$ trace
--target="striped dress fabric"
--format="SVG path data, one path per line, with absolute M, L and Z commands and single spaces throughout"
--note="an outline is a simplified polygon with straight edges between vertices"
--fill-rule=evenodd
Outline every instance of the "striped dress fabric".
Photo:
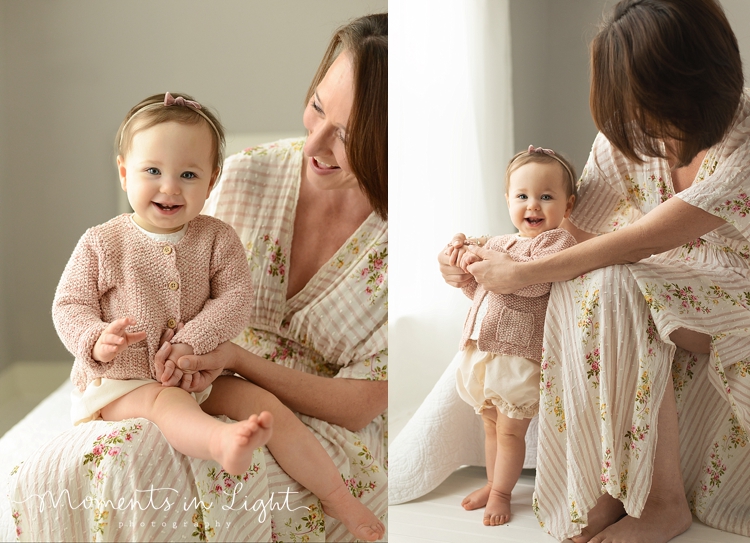
M 656 440 L 658 410 L 667 384 L 674 386 L 679 419 L 681 463 L 686 494 L 693 513 L 707 525 L 750 537 L 750 447 L 747 440 L 750 427 L 750 100 L 746 91 L 731 130 L 720 143 L 709 149 L 692 186 L 675 195 L 666 160 L 650 158 L 640 165 L 627 160 L 599 133 L 579 183 L 579 201 L 570 220 L 578 227 L 590 233 L 608 233 L 632 223 L 673 196 L 727 221 L 723 226 L 690 243 L 634 264 L 608 267 L 553 286 L 549 302 L 542 361 L 538 464 L 534 508 L 542 527 L 559 540 L 579 534 L 587 522 L 587 514 L 604 492 L 622 501 L 627 513 L 638 518 L 649 494 Z M 711 354 L 696 355 L 675 347 L 667 338 L 676 328 L 687 328 L 712 336 Z
M 331 259 L 317 272 L 303 289 L 286 300 L 287 277 L 303 154 L 304 139 L 291 139 L 249 149 L 227 159 L 221 179 L 203 211 L 234 226 L 245 247 L 253 279 L 254 313 L 250 325 L 236 340 L 241 346 L 258 355 L 290 368 L 326 377 L 377 380 L 387 380 L 387 224 L 373 212 Z M 305 416 L 300 417 L 321 442 L 338 467 L 350 491 L 377 515 L 385 519 L 387 503 L 386 417 L 385 413 L 358 433 Z M 307 510 L 286 510 L 273 512 L 273 538 L 279 541 L 349 541 L 352 536 L 341 523 L 331 518 L 311 520 Z M 284 492 L 288 487 L 297 493 L 289 509 L 317 502 L 316 498 L 287 475 L 267 453 L 265 460 L 270 492 Z

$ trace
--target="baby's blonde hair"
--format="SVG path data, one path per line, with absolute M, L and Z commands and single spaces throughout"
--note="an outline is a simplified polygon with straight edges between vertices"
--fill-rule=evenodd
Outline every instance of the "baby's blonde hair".
M 135 105 L 127 114 L 119 127 L 115 140 L 115 155 L 126 157 L 132 143 L 133 136 L 138 132 L 162 123 L 173 121 L 183 124 L 193 124 L 206 123 L 211 130 L 213 146 L 214 170 L 220 170 L 223 163 L 225 138 L 224 129 L 216 116 L 206 107 L 201 105 L 199 109 L 183 105 L 157 107 L 165 102 L 165 93 L 160 93 L 149 97 Z M 177 93 L 172 96 L 176 99 L 181 98 L 185 101 L 196 103 L 194 99 L 187 94 Z
M 566 197 L 576 196 L 576 184 L 577 180 L 574 166 L 568 159 L 558 153 L 548 149 L 536 148 L 530 145 L 529 149 L 516 153 L 507 166 L 505 176 L 505 193 L 508 194 L 510 183 L 510 177 L 513 172 L 522 166 L 529 163 L 549 164 L 556 163 L 562 168 L 566 193 Z

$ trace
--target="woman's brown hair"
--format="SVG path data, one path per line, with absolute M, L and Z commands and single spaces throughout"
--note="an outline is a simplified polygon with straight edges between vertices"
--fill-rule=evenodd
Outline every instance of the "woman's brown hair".
M 743 90 L 744 80 L 738 43 L 720 4 L 714 0 L 622 0 L 616 5 L 610 18 L 604 21 L 591 46 L 591 61 L 592 71 L 590 105 L 595 124 L 614 146 L 630 159 L 643 163 L 643 156 L 666 158 L 659 140 L 674 139 L 673 153 L 677 158 L 676 167 L 687 165 L 701 151 L 719 142 L 728 130 L 736 113 Z
M 352 170 L 375 212 L 387 221 L 388 206 L 388 81 L 388 14 L 375 14 L 358 18 L 338 29 L 333 36 L 306 96 L 307 104 L 333 62 L 342 51 L 347 51 L 351 56 L 354 79 L 354 99 L 347 127 L 346 146 L 347 157 Z

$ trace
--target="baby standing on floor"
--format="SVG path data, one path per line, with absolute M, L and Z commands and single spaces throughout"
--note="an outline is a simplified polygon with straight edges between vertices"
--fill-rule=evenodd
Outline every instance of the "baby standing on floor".
M 384 526 L 365 506 L 350 494 L 334 464 L 312 433 L 273 394 L 261 389 L 257 394 L 268 410 L 235 423 L 225 423 L 204 412 L 199 405 L 212 393 L 222 396 L 222 384 L 217 383 L 194 395 L 183 390 L 191 383 L 191 375 L 181 373 L 175 362 L 183 355 L 208 353 L 244 329 L 252 313 L 252 284 L 245 249 L 233 228 L 220 220 L 199 214 L 219 175 L 223 158 L 224 131 L 215 115 L 186 95 L 174 97 L 168 93 L 151 96 L 130 109 L 116 136 L 117 165 L 121 184 L 134 211 L 88 230 L 79 241 L 63 273 L 53 301 L 53 322 L 64 344 L 75 357 L 71 378 L 75 386 L 72 415 L 75 424 L 99 419 L 118 421 L 139 416 L 155 423 L 172 446 L 185 455 L 218 462 L 227 473 L 240 475 L 250 467 L 255 449 L 266 444 L 284 470 L 318 496 L 325 512 L 341 520 L 356 537 L 373 541 L 383 536 Z M 162 336 L 167 329 L 171 342 L 161 344 Z M 236 398 L 237 412 L 241 411 L 242 398 Z
M 473 281 L 462 291 L 474 301 L 465 323 L 460 346 L 462 357 L 456 377 L 459 396 L 482 416 L 485 430 L 485 449 L 488 484 L 465 497 L 461 505 L 468 510 L 486 507 L 482 523 L 494 526 L 509 522 L 511 493 L 520 475 L 525 454 L 525 436 L 530 420 L 538 412 L 540 364 L 545 315 L 551 283 L 532 285 L 510 294 L 492 294 Z M 451 254 L 451 264 L 459 265 L 465 270 L 480 258 L 464 249 L 467 244 L 483 245 L 488 249 L 505 252 L 515 260 L 530 261 L 575 245 L 574 237 L 559 227 L 572 211 L 575 200 L 575 177 L 572 165 L 563 157 L 551 150 L 530 146 L 527 151 L 516 153 L 505 170 L 506 196 L 511 220 L 519 233 L 475 240 L 458 235 L 449 245 L 446 254 Z

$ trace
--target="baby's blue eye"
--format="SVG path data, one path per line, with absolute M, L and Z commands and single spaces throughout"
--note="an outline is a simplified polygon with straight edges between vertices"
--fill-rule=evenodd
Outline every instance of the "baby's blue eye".
M 541 199 L 544 200 L 552 200 L 552 197 L 549 195 L 542 195 Z
M 160 175 L 160 171 L 156 168 L 152 167 L 153 168 L 149 168 L 145 171 L 148 171 L 146 172 L 152 175 Z
M 183 172 L 181 176 L 183 178 L 188 179 L 192 179 L 198 177 L 192 172 L 188 172 L 190 171 L 186 172 Z
M 518 198 L 522 200 L 528 199 L 526 198 L 528 197 L 524 194 L 520 194 L 516 197 Z

